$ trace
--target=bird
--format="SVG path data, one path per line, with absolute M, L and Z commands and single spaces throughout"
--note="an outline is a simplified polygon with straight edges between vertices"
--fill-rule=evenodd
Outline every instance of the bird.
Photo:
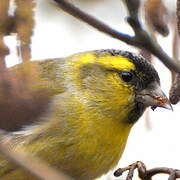
M 39 82 L 32 85 L 34 89 L 43 89 L 48 98 L 47 105 L 44 111 L 36 116 L 37 122 L 24 128 L 18 135 L 14 133 L 9 133 L 14 144 L 12 148 L 19 152 L 22 149 L 45 161 L 53 167 L 62 171 L 71 177 L 78 180 L 91 180 L 97 178 L 106 173 L 115 167 L 119 161 L 125 148 L 128 136 L 133 126 L 143 114 L 146 108 L 150 107 L 154 110 L 155 108 L 160 107 L 171 109 L 171 105 L 168 99 L 161 89 L 159 76 L 153 65 L 140 55 L 131 52 L 113 49 L 102 49 L 78 53 L 64 58 L 58 58 L 41 61 L 34 61 L 28 62 L 38 67 Z M 21 168 L 13 166 L 8 160 L 1 156 L 0 159 L 0 179 L 13 180 L 37 179 L 29 173 Z M 19 64 L 12 70 L 19 72 L 23 65 Z

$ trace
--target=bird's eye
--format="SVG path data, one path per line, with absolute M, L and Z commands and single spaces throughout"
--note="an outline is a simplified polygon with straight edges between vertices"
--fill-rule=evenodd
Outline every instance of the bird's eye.
M 128 82 L 130 82 L 133 78 L 133 73 L 129 71 L 122 71 L 120 74 L 121 77 L 123 81 Z

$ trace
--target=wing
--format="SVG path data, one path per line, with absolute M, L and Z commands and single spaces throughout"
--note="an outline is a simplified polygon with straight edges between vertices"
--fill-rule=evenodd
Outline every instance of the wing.
M 1 115 L 0 124 L 0 128 L 9 131 L 16 131 L 22 128 L 22 127 L 30 124 L 39 121 L 39 116 L 46 111 L 51 100 L 53 96 L 61 93 L 65 91 L 62 83 L 61 82 L 63 78 L 58 72 L 61 65 L 65 61 L 62 59 L 53 59 L 51 60 L 26 62 L 15 66 L 9 69 L 7 73 L 0 77 L 0 94 L 1 98 L 0 105 L 0 117 Z

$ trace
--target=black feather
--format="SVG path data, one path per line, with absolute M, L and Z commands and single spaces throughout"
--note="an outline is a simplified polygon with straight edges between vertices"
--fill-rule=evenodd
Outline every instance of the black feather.
M 134 63 L 134 64 L 136 68 L 136 72 L 141 79 L 140 79 L 141 81 L 140 86 L 141 84 L 141 89 L 144 88 L 146 88 L 148 84 L 154 81 L 160 83 L 160 80 L 157 72 L 153 66 L 143 57 L 142 56 L 131 52 L 119 50 L 113 49 L 106 49 L 104 50 L 99 50 L 98 49 L 97 54 L 106 53 L 108 53 L 112 55 L 113 56 L 119 56 L 117 55 L 123 56 L 127 58 Z

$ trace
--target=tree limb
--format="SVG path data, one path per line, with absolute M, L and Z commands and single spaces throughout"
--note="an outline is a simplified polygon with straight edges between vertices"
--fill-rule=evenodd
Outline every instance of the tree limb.
M 105 33 L 109 35 L 114 38 L 118 39 L 130 45 L 132 45 L 139 48 L 143 48 L 145 49 L 157 57 L 163 62 L 166 67 L 173 71 L 180 73 L 180 68 L 179 64 L 171 59 L 162 49 L 156 42 L 152 40 L 152 39 L 148 34 L 142 27 L 140 23 L 137 15 L 137 11 L 134 6 L 134 14 L 132 13 L 133 5 L 133 0 L 126 0 L 126 4 L 129 10 L 132 10 L 128 13 L 131 15 L 127 18 L 128 22 L 133 29 L 135 33 L 135 36 L 131 36 L 117 31 L 113 29 L 104 23 L 98 20 L 94 17 L 84 12 L 72 4 L 65 0 L 54 0 L 56 3 L 58 7 L 59 7 L 66 12 L 86 23 L 92 26 L 100 31 Z
M 138 175 L 141 180 L 152 180 L 152 177 L 159 174 L 168 174 L 169 176 L 168 180 L 177 180 L 175 179 L 180 178 L 180 170 L 164 167 L 160 167 L 154 168 L 147 170 L 145 164 L 143 162 L 139 161 L 136 162 L 126 167 L 117 169 L 114 173 L 114 176 L 118 177 L 122 175 L 125 171 L 128 171 L 128 174 L 126 180 L 132 180 L 133 178 L 134 173 L 137 168 L 138 172 Z

